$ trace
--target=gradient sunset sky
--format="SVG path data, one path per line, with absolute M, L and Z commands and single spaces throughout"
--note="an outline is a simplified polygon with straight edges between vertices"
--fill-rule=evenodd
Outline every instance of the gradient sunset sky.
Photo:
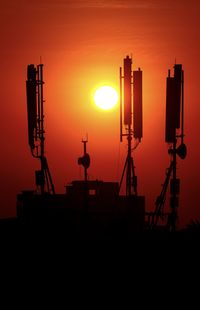
M 44 63 L 44 79 L 46 146 L 46 153 L 57 193 L 64 193 L 64 186 L 71 181 L 83 177 L 83 173 L 76 159 L 83 154 L 82 138 L 88 134 L 89 142 L 87 146 L 91 159 L 91 165 L 88 171 L 90 179 L 100 179 L 106 181 L 119 181 L 125 160 L 126 142 L 119 144 L 119 105 L 111 111 L 100 110 L 94 105 L 92 94 L 97 86 L 103 84 L 113 85 L 119 91 L 119 68 L 123 63 L 123 58 L 132 55 L 134 71 L 140 67 L 143 72 L 143 96 L 144 136 L 140 145 L 133 154 L 138 180 L 138 193 L 146 196 L 146 210 L 154 210 L 154 202 L 160 191 L 165 178 L 165 171 L 169 164 L 168 148 L 164 141 L 165 131 L 166 80 L 168 69 L 172 69 L 175 62 L 182 64 L 185 76 L 185 141 L 189 153 L 185 160 L 178 159 L 178 175 L 181 179 L 180 205 L 179 209 L 180 225 L 184 225 L 192 219 L 200 219 L 199 193 L 200 155 L 199 137 L 200 119 L 199 91 L 200 87 L 200 2 L 195 0 L 188 1 L 184 0 L 128 0 L 121 1 L 69 0 L 0 0 L 0 33 L 1 47 L 0 51 L 1 71 L 1 120 L 0 124 L 1 142 L 0 181 L 1 185 L 0 206 L 0 217 L 15 216 L 16 196 L 21 190 L 34 189 L 34 171 L 39 168 L 39 162 L 32 158 L 28 145 L 26 99 L 26 89 L 25 85 L 27 65 L 31 63 L 37 64 Z

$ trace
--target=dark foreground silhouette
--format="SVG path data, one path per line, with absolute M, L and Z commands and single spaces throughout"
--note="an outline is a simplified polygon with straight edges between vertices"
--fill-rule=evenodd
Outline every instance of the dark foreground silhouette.
M 127 219 L 123 219 L 111 222 L 107 225 L 103 222 L 91 220 L 91 218 L 83 216 L 83 218 L 79 220 L 79 223 L 71 223 L 65 219 L 54 219 L 50 218 L 46 219 L 23 220 L 16 218 L 0 219 L 0 240 L 3 242 L 8 240 L 16 242 L 33 242 L 31 241 L 44 242 L 50 244 L 56 242 L 85 241 L 105 241 L 103 242 L 133 241 L 133 243 L 138 241 L 150 243 L 154 241 L 160 243 L 176 244 L 186 242 L 194 242 L 199 245 L 200 237 L 200 226 L 199 222 L 191 222 L 186 228 L 172 232 L 168 231 L 162 228 L 158 227 L 154 230 L 150 231 L 147 228 L 141 231 L 137 231 L 131 228 L 130 224 Z

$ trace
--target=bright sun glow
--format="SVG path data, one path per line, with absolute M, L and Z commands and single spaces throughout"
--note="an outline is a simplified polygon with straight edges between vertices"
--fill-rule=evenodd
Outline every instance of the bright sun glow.
M 96 105 L 100 108 L 104 110 L 108 110 L 113 108 L 117 103 L 118 99 L 118 94 L 116 90 L 113 87 L 109 86 L 103 86 L 99 88 L 98 88 L 95 93 L 94 96 L 94 100 Z

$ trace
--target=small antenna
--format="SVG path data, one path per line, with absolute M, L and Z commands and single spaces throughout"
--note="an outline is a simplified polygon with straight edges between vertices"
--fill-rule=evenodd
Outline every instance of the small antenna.
M 88 139 L 86 140 L 82 139 L 83 147 L 84 149 L 83 156 L 78 158 L 78 164 L 83 166 L 84 168 L 84 180 L 86 183 L 88 178 L 87 169 L 89 168 L 90 164 L 90 158 L 89 154 L 88 154 L 86 149 L 86 145 L 88 141 Z
M 86 133 L 86 138 L 84 139 L 83 137 L 82 139 L 83 144 L 85 141 L 87 144 L 88 140 L 88 133 Z

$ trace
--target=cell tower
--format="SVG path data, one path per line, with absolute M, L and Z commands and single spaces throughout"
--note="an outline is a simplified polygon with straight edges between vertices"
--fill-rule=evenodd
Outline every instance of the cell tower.
M 120 182 L 119 191 L 121 188 L 124 176 L 126 173 L 126 196 L 130 196 L 134 195 L 137 196 L 137 177 L 135 174 L 135 169 L 132 155 L 132 151 L 138 146 L 141 141 L 142 135 L 142 72 L 140 68 L 136 71 L 132 71 L 132 59 L 128 56 L 124 58 L 123 69 L 123 75 L 122 73 L 122 69 L 120 66 L 120 141 L 122 142 L 124 137 L 126 137 L 128 142 L 127 155 L 122 174 Z M 134 145 L 132 148 L 132 140 L 134 138 Z
M 184 72 L 181 64 L 174 64 L 174 76 L 171 78 L 169 69 L 166 86 L 166 117 L 165 138 L 165 142 L 169 144 L 169 148 L 168 153 L 170 156 L 170 165 L 166 173 L 166 178 L 164 183 L 160 194 L 156 200 L 156 206 L 155 211 L 153 214 L 151 227 L 158 225 L 159 219 L 165 219 L 167 214 L 167 223 L 169 230 L 173 231 L 176 230 L 177 220 L 177 211 L 179 204 L 180 180 L 177 176 L 177 154 L 181 159 L 185 159 L 187 152 L 186 146 L 184 143 Z M 166 198 L 166 193 L 170 183 L 170 212 L 165 214 L 164 210 L 164 206 Z
M 55 193 L 54 185 L 52 179 L 45 154 L 45 147 L 44 140 L 45 142 L 44 132 L 44 113 L 43 106 L 44 102 L 43 95 L 43 83 L 44 85 L 43 76 L 43 63 L 36 66 L 31 64 L 27 66 L 27 78 L 26 85 L 27 103 L 28 125 L 28 139 L 29 145 L 31 149 L 32 156 L 39 159 L 41 164 L 41 169 L 36 171 L 35 172 L 36 181 L 36 185 L 39 186 L 41 194 L 43 194 L 46 192 L 51 193 Z

